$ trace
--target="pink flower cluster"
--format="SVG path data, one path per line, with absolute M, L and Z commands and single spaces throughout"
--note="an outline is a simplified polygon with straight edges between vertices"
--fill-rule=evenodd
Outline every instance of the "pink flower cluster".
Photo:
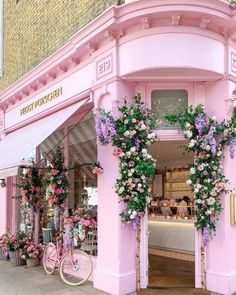
M 38 245 L 33 243 L 30 238 L 25 242 L 25 246 L 20 250 L 20 255 L 22 259 L 35 259 L 40 257 L 42 253 L 43 248 L 42 245 Z
M 103 168 L 99 167 L 94 167 L 96 168 L 92 169 L 92 173 L 95 174 L 97 174 L 98 175 L 103 173 Z

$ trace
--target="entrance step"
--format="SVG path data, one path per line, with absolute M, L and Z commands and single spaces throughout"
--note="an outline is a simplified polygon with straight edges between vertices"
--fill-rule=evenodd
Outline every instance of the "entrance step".
M 207 291 L 202 289 L 188 288 L 167 288 L 163 289 L 142 289 L 139 293 L 138 291 L 137 295 L 210 295 L 211 293 Z

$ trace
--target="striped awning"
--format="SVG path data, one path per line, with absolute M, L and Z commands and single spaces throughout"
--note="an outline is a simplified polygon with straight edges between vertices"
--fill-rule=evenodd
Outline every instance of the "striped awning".
M 17 175 L 18 167 L 21 161 L 29 154 L 42 142 L 70 117 L 83 105 L 88 102 L 88 98 L 76 103 L 66 108 L 51 115 L 41 119 L 17 130 L 7 135 L 0 143 L 0 178 L 5 178 L 13 175 Z

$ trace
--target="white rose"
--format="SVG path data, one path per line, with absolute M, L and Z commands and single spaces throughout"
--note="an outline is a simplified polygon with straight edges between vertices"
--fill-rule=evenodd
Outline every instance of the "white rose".
M 153 157 L 151 155 L 147 155 L 147 158 L 150 159 Z
M 187 121 L 185 125 L 186 127 L 187 128 L 188 128 L 192 125 L 188 122 Z
M 136 151 L 136 147 L 131 147 L 130 150 L 131 152 L 135 152 Z
M 190 174 L 192 174 L 192 175 L 196 173 L 194 172 L 196 172 L 194 167 L 191 167 L 190 170 Z
M 122 186 L 119 190 L 119 193 L 121 193 L 125 190 L 124 189 Z
M 151 188 L 148 188 L 148 192 L 150 193 L 151 192 Z
M 130 217 L 130 219 L 134 219 L 136 217 L 131 214 Z
M 128 176 L 131 177 L 133 173 L 131 171 L 130 173 L 129 171 Z
M 142 187 L 142 184 L 140 183 L 139 182 L 137 186 L 139 187 Z
M 186 182 L 187 185 L 191 185 L 192 183 L 191 179 L 188 179 Z
M 202 188 L 202 185 L 201 184 L 197 184 L 197 188 L 200 189 Z
M 222 154 L 221 150 L 220 152 L 219 150 L 217 153 L 217 156 L 221 156 Z
M 126 151 L 126 156 L 129 157 L 131 156 L 131 152 L 129 150 L 127 153 Z
M 141 179 L 145 180 L 143 179 L 146 179 L 145 175 L 143 175 L 142 174 Z
M 141 130 L 145 130 L 146 129 L 146 125 L 144 124 L 142 124 L 140 128 Z
M 124 121 L 124 125 L 125 123 L 126 125 L 129 123 L 128 119 L 125 119 Z
M 213 205 L 215 202 L 215 198 L 211 197 L 207 200 L 208 204 L 209 205 Z
M 210 151 L 211 150 L 211 146 L 210 145 L 206 145 L 205 147 L 206 151 Z
M 132 215 L 136 216 L 138 214 L 136 213 L 138 212 L 134 211 L 133 210 Z
M 129 136 L 130 135 L 130 131 L 126 130 L 128 131 L 125 131 L 124 136 Z
M 136 133 L 136 130 L 132 130 L 131 133 L 133 135 L 137 134 Z
M 198 187 L 197 189 L 196 187 L 194 190 L 195 193 L 198 193 L 199 191 Z
M 198 204 L 201 204 L 202 203 L 201 199 L 196 199 L 196 201 L 194 201 Z
M 148 134 L 147 137 L 149 139 L 153 138 L 152 137 L 152 134 Z
M 191 138 L 193 134 L 192 135 L 192 131 L 187 131 L 186 134 L 187 138 Z
M 142 149 L 142 153 L 145 154 L 147 154 L 147 150 L 146 149 Z
M 134 117 L 132 120 L 132 123 L 136 123 L 136 119 Z
M 194 142 L 190 142 L 188 145 L 189 149 L 190 148 L 194 147 L 195 143 Z
M 207 210 L 206 213 L 207 215 L 211 215 L 212 213 L 212 211 L 211 210 Z
M 130 171 L 133 173 L 135 172 L 135 169 L 132 168 Z

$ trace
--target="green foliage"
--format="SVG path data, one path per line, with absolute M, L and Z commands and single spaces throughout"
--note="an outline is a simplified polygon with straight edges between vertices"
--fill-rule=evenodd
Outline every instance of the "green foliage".
M 195 214 L 196 220 L 195 225 L 197 229 L 203 229 L 206 244 L 208 235 L 213 235 L 216 228 L 216 221 L 223 208 L 219 198 L 221 193 L 227 193 L 228 191 L 227 185 L 228 181 L 222 171 L 222 156 L 225 146 L 230 146 L 230 157 L 234 157 L 235 142 L 236 134 L 235 130 L 236 122 L 236 110 L 234 109 L 231 121 L 218 123 L 214 117 L 207 117 L 204 111 L 203 105 L 198 105 L 195 107 L 191 106 L 184 112 L 177 115 L 166 115 L 165 119 L 172 124 L 178 122 L 184 134 L 190 141 L 187 147 L 187 151 L 194 153 L 194 163 L 190 170 L 190 179 L 186 181 L 191 187 L 194 195 L 195 207 Z

